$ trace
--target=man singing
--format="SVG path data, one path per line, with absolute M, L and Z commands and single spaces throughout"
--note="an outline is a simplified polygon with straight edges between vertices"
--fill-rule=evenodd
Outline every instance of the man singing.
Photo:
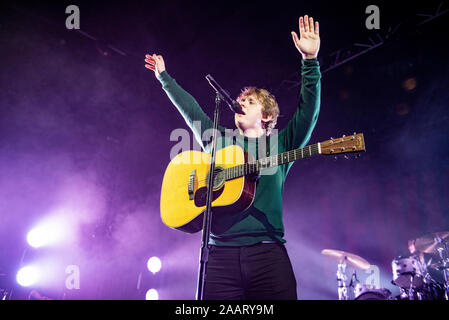
M 291 300 L 297 299 L 296 279 L 285 247 L 284 228 L 282 214 L 282 196 L 285 178 L 292 165 L 291 162 L 276 167 L 270 174 L 262 174 L 257 182 L 256 194 L 252 205 L 244 211 L 239 213 L 212 215 L 212 227 L 209 244 L 210 249 L 205 281 L 204 299 L 213 300 L 268 300 Z M 238 131 L 233 137 L 219 136 L 217 143 L 217 150 L 233 144 L 238 145 L 258 160 L 260 154 L 259 150 L 261 138 L 267 140 L 266 154 L 262 157 L 269 156 L 274 149 L 279 153 L 303 147 L 308 143 L 317 121 L 320 105 L 321 74 L 317 57 L 320 47 L 319 24 L 306 15 L 299 18 L 299 37 L 295 32 L 291 32 L 294 45 L 302 56 L 301 67 L 302 83 L 298 107 L 288 125 L 278 132 L 274 130 L 280 110 L 274 96 L 264 89 L 252 87 L 245 87 L 237 99 L 241 106 L 244 114 L 235 114 L 235 124 Z M 213 122 L 203 111 L 195 99 L 178 85 L 176 81 L 167 73 L 163 56 L 155 54 L 146 54 L 145 59 L 145 67 L 153 71 L 169 98 L 181 114 L 194 133 L 198 142 L 206 152 L 211 147 L 202 141 L 204 131 L 213 128 Z M 224 133 L 225 128 L 219 127 L 220 131 Z M 199 122 L 200 126 L 194 125 L 194 121 Z

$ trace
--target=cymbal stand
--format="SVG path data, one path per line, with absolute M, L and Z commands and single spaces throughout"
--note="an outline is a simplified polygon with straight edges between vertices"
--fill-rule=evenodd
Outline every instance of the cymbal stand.
M 357 277 L 356 271 L 354 268 L 349 285 L 349 289 L 350 287 L 353 293 L 355 299 L 357 297 L 357 293 L 356 291 L 358 288 L 358 284 L 360 284 L 360 282 Z
M 408 290 L 408 296 L 409 300 L 414 300 L 415 298 L 415 291 L 413 287 L 414 283 L 414 275 L 410 275 L 410 286 Z M 422 300 L 421 297 L 421 295 L 418 291 L 417 294 L 418 300 Z
M 435 239 L 436 242 L 442 245 L 437 249 L 439 253 L 441 259 L 443 263 L 443 269 L 444 283 L 445 299 L 449 301 L 449 277 L 448 272 L 449 264 L 448 262 L 449 258 L 447 257 L 448 253 L 448 249 L 446 241 L 437 236 Z M 445 258 L 444 253 L 446 253 L 446 257 Z
M 346 275 L 346 257 L 344 257 L 343 261 L 338 264 L 337 274 L 337 278 L 338 294 L 339 300 L 349 300 L 348 293 L 348 289 L 346 285 L 347 278 Z

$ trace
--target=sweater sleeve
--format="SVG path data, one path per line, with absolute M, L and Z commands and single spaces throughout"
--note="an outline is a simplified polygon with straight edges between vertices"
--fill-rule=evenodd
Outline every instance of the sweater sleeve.
M 196 140 L 201 146 L 203 150 L 207 152 L 207 145 L 208 141 L 203 141 L 204 132 L 209 129 L 213 129 L 213 122 L 201 108 L 196 100 L 177 83 L 175 79 L 170 76 L 166 71 L 164 71 L 156 77 L 161 82 L 163 90 L 164 90 L 171 101 L 182 115 L 187 124 L 193 132 Z M 211 134 L 207 134 L 207 138 L 211 138 Z M 218 130 L 222 129 L 220 126 Z
M 311 137 L 312 132 L 316 124 L 320 108 L 321 83 L 320 82 L 321 77 L 320 68 L 318 60 L 302 60 L 302 66 L 301 70 L 302 82 L 298 107 L 293 117 L 288 123 L 286 127 L 280 132 L 286 150 L 291 150 L 303 147 L 307 144 Z

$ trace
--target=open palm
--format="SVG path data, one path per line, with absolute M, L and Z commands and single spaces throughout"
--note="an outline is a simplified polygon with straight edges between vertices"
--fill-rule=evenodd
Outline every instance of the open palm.
M 320 46 L 319 25 L 318 21 L 314 22 L 312 17 L 309 18 L 306 14 L 303 19 L 303 17 L 299 17 L 299 31 L 300 37 L 294 32 L 292 30 L 292 35 L 295 46 L 301 54 L 304 59 L 314 59 L 317 57 Z

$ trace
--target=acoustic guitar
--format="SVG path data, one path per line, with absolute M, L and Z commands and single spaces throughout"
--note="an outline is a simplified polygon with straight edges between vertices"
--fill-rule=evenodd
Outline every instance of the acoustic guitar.
M 253 202 L 256 191 L 256 186 L 260 171 L 319 154 L 328 155 L 363 152 L 365 151 L 364 134 L 361 133 L 329 140 L 254 161 L 251 155 L 235 144 L 216 151 L 216 156 L 213 185 L 212 202 L 213 213 L 224 213 L 241 212 L 250 207 Z M 206 202 L 208 181 L 210 166 L 211 154 L 198 151 L 187 151 L 179 154 L 171 160 L 165 172 L 161 190 L 160 208 L 162 221 L 166 226 L 189 233 L 194 233 L 202 230 L 203 213 L 206 209 Z

